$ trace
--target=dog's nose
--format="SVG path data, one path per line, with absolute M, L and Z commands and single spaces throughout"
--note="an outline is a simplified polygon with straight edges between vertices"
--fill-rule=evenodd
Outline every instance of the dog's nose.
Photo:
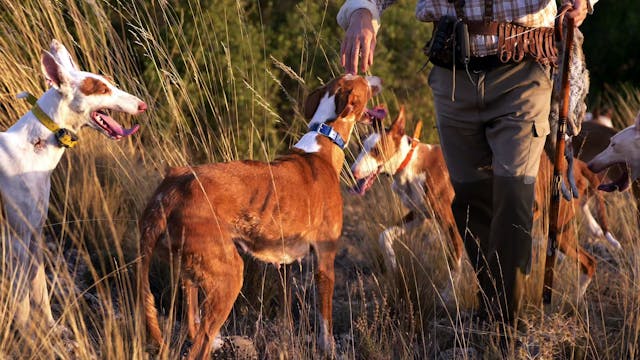
M 143 111 L 147 110 L 147 105 L 146 103 L 141 101 L 140 103 L 139 101 L 138 107 L 138 111 L 141 112 L 145 112 Z

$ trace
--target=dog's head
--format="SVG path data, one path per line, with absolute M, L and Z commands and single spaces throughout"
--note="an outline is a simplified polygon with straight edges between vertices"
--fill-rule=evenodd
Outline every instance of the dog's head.
M 351 170 L 357 182 L 355 187 L 351 190 L 362 195 L 371 187 L 378 174 L 383 173 L 394 174 L 401 164 L 409 151 L 412 144 L 405 139 L 405 120 L 404 107 L 402 107 L 398 115 L 389 128 L 384 128 L 381 122 L 374 122 L 374 132 L 369 135 L 363 142 L 363 148 L 352 165 Z
M 338 121 L 354 122 L 359 121 L 367 121 L 368 118 L 363 116 L 366 112 L 366 105 L 369 100 L 381 91 L 381 81 L 378 77 L 372 76 L 362 77 L 350 74 L 346 74 L 332 80 L 325 85 L 318 88 L 309 94 L 305 102 L 304 109 L 304 117 L 309 120 L 309 124 Z
M 48 81 L 60 96 L 60 101 L 66 105 L 59 108 L 60 116 L 55 119 L 59 126 L 68 128 L 75 131 L 84 126 L 89 126 L 116 140 L 134 133 L 138 130 L 139 126 L 137 125 L 130 129 L 124 128 L 108 115 L 107 111 L 117 111 L 135 115 L 145 111 L 147 106 L 142 100 L 118 88 L 103 76 L 80 70 L 65 47 L 55 39 L 51 42 L 50 51 L 43 51 L 41 61 L 42 70 Z
M 604 191 L 611 192 L 616 190 L 623 191 L 627 189 L 630 184 L 630 180 L 637 180 L 640 176 L 640 112 L 635 118 L 635 124 L 615 134 L 610 140 L 609 146 L 604 150 L 593 158 L 588 164 L 589 169 L 596 173 L 603 171 L 612 166 L 620 164 L 624 170 L 622 175 L 611 183 L 601 184 L 598 188 Z

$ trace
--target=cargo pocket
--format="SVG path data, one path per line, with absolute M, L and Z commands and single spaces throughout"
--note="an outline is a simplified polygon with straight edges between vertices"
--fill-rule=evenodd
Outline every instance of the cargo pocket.
M 546 118 L 545 120 L 542 120 L 534 122 L 532 126 L 533 134 L 534 137 L 543 137 L 547 136 L 550 132 L 550 126 L 549 122 Z

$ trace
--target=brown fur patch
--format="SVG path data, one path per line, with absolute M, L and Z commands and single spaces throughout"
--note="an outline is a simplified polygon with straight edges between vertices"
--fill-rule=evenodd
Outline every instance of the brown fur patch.
M 86 95 L 111 95 L 111 89 L 103 81 L 90 77 L 86 77 L 81 83 L 79 88 L 82 93 Z
M 365 79 L 360 77 L 352 79 L 347 79 L 343 77 L 331 81 L 325 85 L 315 90 L 307 96 L 303 112 L 306 119 L 311 119 L 315 113 L 319 105 L 321 98 L 328 92 L 330 96 L 335 95 L 336 114 L 340 117 L 345 117 L 352 113 L 361 113 L 365 106 L 367 101 L 372 96 L 370 87 Z

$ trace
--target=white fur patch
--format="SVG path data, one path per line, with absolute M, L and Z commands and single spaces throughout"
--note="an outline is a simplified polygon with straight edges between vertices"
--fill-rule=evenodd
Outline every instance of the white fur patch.
M 318 134 L 314 132 L 309 132 L 304 135 L 294 146 L 294 147 L 306 152 L 307 153 L 314 153 L 320 151 L 320 146 L 318 143 L 317 138 Z
M 377 160 L 368 153 L 374 148 L 381 137 L 379 133 L 373 133 L 366 138 L 363 143 L 363 149 L 359 154 L 355 162 L 351 165 L 351 170 L 354 175 L 359 178 L 363 178 L 368 176 L 375 171 L 377 171 L 378 166 L 380 165 Z
M 335 100 L 334 102 L 335 95 L 329 96 L 328 91 L 320 101 L 315 113 L 314 114 L 308 125 L 310 127 L 314 124 L 318 124 L 326 122 L 329 119 L 335 119 L 337 115 L 336 116 Z M 320 145 L 318 144 L 316 132 L 308 132 L 293 146 L 308 153 L 314 153 L 320 151 Z
M 592 214 L 587 202 L 582 205 L 583 214 L 587 223 L 591 236 L 599 238 L 603 236 L 604 233 L 601 227 L 595 219 Z
M 398 226 L 393 226 L 383 231 L 379 236 L 379 244 L 384 254 L 387 264 L 393 271 L 397 270 L 397 261 L 395 253 L 393 246 L 395 240 L 405 235 L 405 229 Z
M 318 123 L 323 123 L 330 119 L 334 119 L 337 117 L 335 103 L 335 95 L 331 95 L 331 97 L 327 91 L 324 96 L 320 101 L 316 110 L 312 118 L 309 123 L 309 127 L 314 124 Z

